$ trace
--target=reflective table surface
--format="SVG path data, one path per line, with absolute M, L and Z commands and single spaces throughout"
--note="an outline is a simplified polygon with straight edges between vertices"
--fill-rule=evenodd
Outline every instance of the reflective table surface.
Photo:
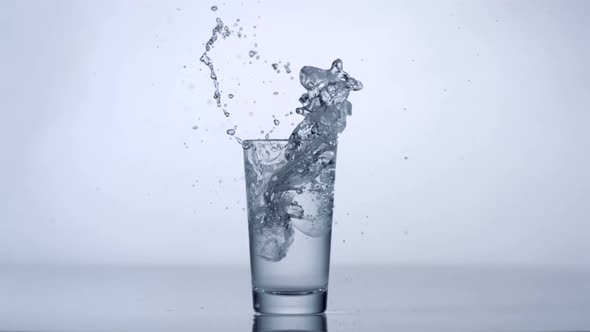
M 333 266 L 330 274 L 329 309 L 324 316 L 278 317 L 255 316 L 251 307 L 250 277 L 248 267 L 197 266 L 46 266 L 2 265 L 0 269 L 0 331 L 329 331 L 512 331 L 575 331 L 590 330 L 590 271 L 559 269 L 460 266 Z

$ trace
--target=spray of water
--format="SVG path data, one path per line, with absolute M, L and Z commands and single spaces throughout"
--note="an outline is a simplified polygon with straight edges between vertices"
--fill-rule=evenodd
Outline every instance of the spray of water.
M 271 174 L 262 174 L 263 169 L 247 168 L 247 176 L 259 179 L 264 178 L 268 179 L 263 195 L 264 202 L 254 210 L 249 211 L 256 254 L 269 261 L 279 261 L 285 257 L 294 237 L 293 227 L 312 238 L 326 235 L 331 229 L 337 138 L 346 126 L 346 117 L 351 115 L 352 105 L 347 99 L 350 92 L 362 89 L 362 83 L 348 75 L 343 69 L 342 61 L 338 59 L 334 61 L 330 69 L 325 70 L 309 66 L 303 67 L 300 72 L 300 82 L 307 91 L 299 98 L 302 105 L 296 112 L 305 116 L 291 134 L 287 144 L 283 147 L 287 163 Z M 249 141 L 243 141 L 244 148 L 250 148 Z M 269 149 L 281 148 L 270 144 Z M 252 159 L 250 164 L 255 165 L 257 161 Z M 253 198 L 259 193 L 249 193 Z

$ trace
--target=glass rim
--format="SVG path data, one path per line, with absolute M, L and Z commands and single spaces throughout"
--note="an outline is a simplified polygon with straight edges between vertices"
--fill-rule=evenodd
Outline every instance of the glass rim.
M 244 139 L 241 141 L 250 143 L 257 142 L 287 142 L 290 140 L 288 139 Z
M 284 138 L 280 139 L 242 139 L 242 142 L 246 143 L 265 142 L 288 142 L 291 140 L 288 138 Z M 302 142 L 306 142 L 313 141 L 312 139 L 299 139 L 298 141 Z

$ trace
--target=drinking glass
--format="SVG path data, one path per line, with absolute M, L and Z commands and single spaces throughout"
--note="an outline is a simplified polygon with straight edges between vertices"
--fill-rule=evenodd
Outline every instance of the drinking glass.
M 310 153 L 305 162 L 295 158 L 289 159 L 287 147 L 289 140 L 244 140 L 244 157 L 248 212 L 250 258 L 254 309 L 256 313 L 279 314 L 314 314 L 324 312 L 326 308 L 329 271 L 336 154 L 336 142 L 314 150 L 316 154 Z

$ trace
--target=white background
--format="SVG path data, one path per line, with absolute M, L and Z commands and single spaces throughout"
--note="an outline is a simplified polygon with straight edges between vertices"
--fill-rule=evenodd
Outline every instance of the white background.
M 346 70 L 364 83 L 365 89 L 350 96 L 354 112 L 339 142 L 333 252 L 334 264 L 451 263 L 590 267 L 590 46 L 589 3 L 582 1 L 492 1 L 436 2 L 342 1 L 233 1 L 217 2 L 187 1 L 4 1 L 0 3 L 0 263 L 81 263 L 248 264 L 242 149 L 225 134 L 226 129 L 238 124 L 238 136 L 252 138 L 272 127 L 272 114 L 283 121 L 272 137 L 285 138 L 298 118 L 283 115 L 298 106 L 297 99 L 303 89 L 287 75 L 273 73 L 270 63 L 290 61 L 295 72 L 303 65 L 326 67 L 336 58 L 342 58 Z M 232 116 L 227 120 L 212 102 L 212 84 L 199 58 L 218 16 L 231 26 L 237 17 L 249 37 L 222 39 L 210 55 L 218 65 L 224 97 Z M 248 52 L 256 41 L 262 58 L 250 65 Z M 225 96 L 231 92 L 237 96 L 231 101 Z M 215 13 L 208 8 L 219 5 Z

